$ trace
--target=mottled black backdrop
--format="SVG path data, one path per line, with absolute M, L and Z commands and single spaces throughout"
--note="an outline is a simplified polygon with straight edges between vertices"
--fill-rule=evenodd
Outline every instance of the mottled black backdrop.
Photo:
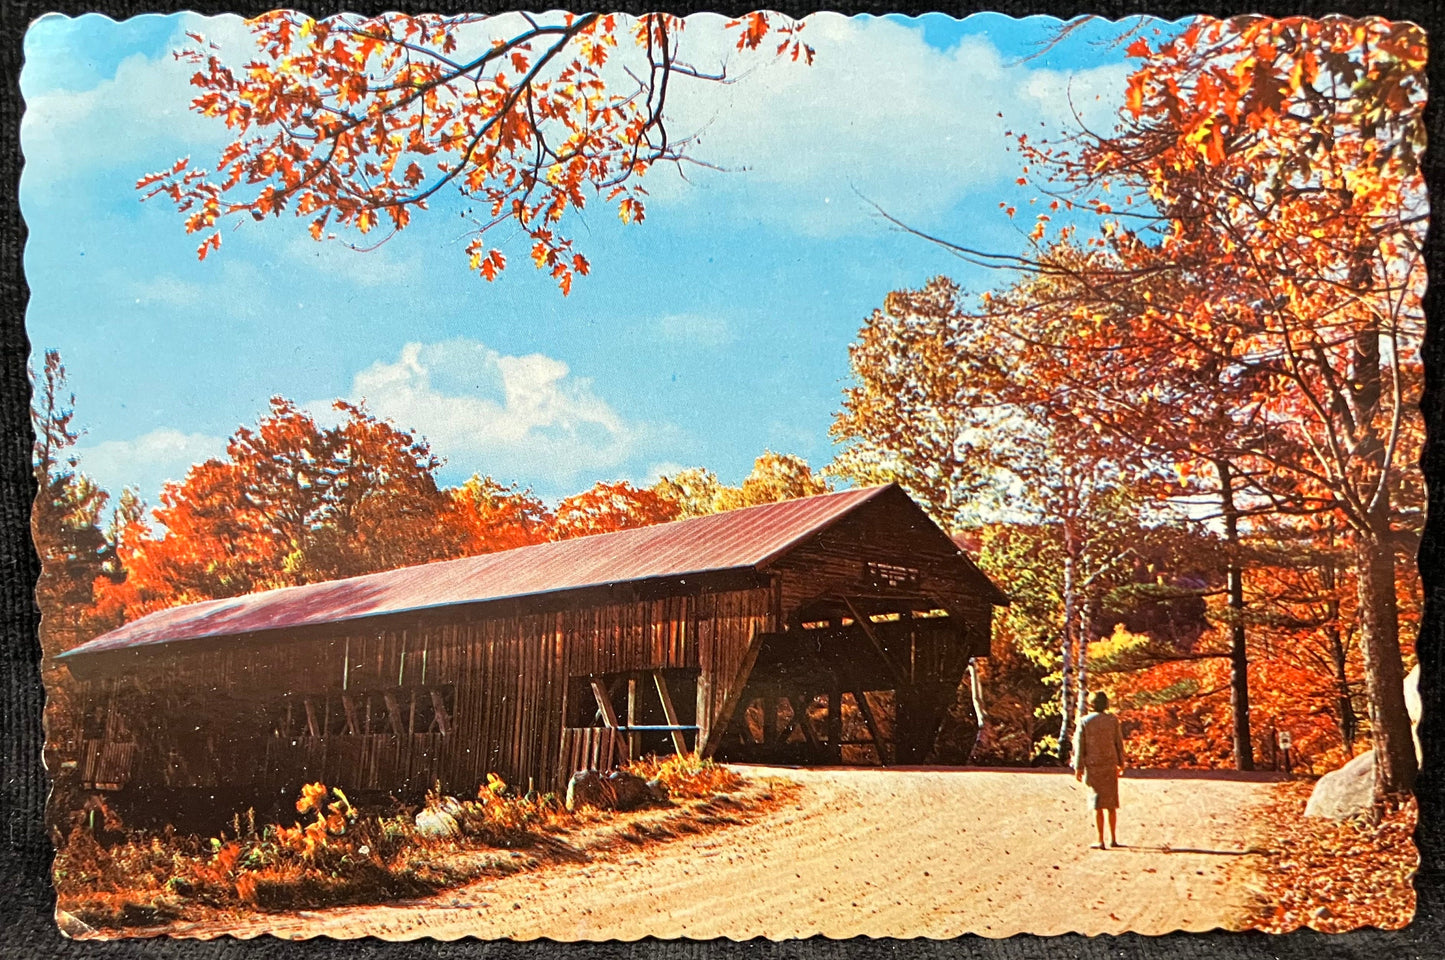
M 1441 321 L 1442 292 L 1432 286 L 1426 302 L 1430 320 L 1425 343 L 1427 370 L 1425 412 L 1431 433 L 1424 463 L 1431 483 L 1430 512 L 1421 560 L 1426 587 L 1426 618 L 1419 645 L 1426 716 L 1422 731 L 1428 753 L 1418 788 L 1423 823 L 1417 837 L 1423 856 L 1416 921 L 1403 931 L 1326 936 L 1306 931 L 1283 937 L 1243 934 L 989 939 L 970 936 L 951 941 L 856 940 L 669 942 L 578 944 L 459 941 L 394 944 L 375 940 L 290 942 L 278 940 L 71 942 L 58 935 L 52 922 L 53 898 L 47 874 L 52 852 L 40 819 L 48 783 L 40 760 L 42 691 L 38 671 L 37 612 L 30 597 L 37 569 L 26 526 L 33 489 L 29 467 L 28 387 L 25 372 L 29 347 L 22 321 L 27 297 L 22 258 L 26 233 L 15 199 L 20 169 L 19 123 L 23 107 L 18 86 L 24 30 L 30 21 L 51 9 L 75 15 L 98 10 L 119 19 L 144 13 L 191 9 L 206 13 L 258 13 L 277 3 L 164 2 L 0 0 L 0 61 L 6 82 L 0 101 L 2 219 L 0 223 L 0 503 L 0 698 L 0 819 L 4 823 L 0 851 L 0 957 L 184 958 L 311 958 L 369 960 L 421 956 L 440 958 L 486 957 L 490 960 L 537 960 L 558 955 L 616 960 L 693 960 L 702 956 L 731 960 L 860 960 L 885 957 L 1098 958 L 1195 958 L 1445 957 L 1445 844 L 1441 762 L 1432 747 L 1440 741 L 1440 640 L 1445 624 L 1445 540 L 1441 534 L 1445 447 L 1438 434 L 1445 409 L 1445 328 Z M 1099 14 L 1115 17 L 1144 13 L 1174 18 L 1200 13 L 1224 16 L 1241 13 L 1378 15 L 1421 23 L 1435 40 L 1445 25 L 1445 8 L 1430 0 L 1323 1 L 1101 0 L 1091 3 L 1039 0 L 968 1 L 942 9 L 957 16 L 988 9 L 1017 16 Z M 340 3 L 328 1 L 299 4 L 316 17 L 338 12 L 501 10 L 517 4 L 450 0 Z M 936 5 L 854 0 L 828 8 L 850 13 L 923 13 L 941 9 Z M 1444 210 L 1445 153 L 1433 148 L 1424 155 L 1432 206 Z M 753 9 L 745 1 L 714 5 L 672 1 L 663 6 L 677 14 L 708 10 L 734 15 Z M 1442 274 L 1441 239 L 1438 222 L 1429 231 L 1428 260 L 1433 277 Z M 1433 98 L 1427 113 L 1432 142 L 1442 142 L 1441 107 Z M 1445 55 L 1430 61 L 1430 86 L 1445 91 Z M 796 17 L 818 8 L 787 1 L 768 4 Z M 618 7 L 635 13 L 647 8 L 629 0 Z M 1040 900 L 1037 910 L 1047 912 L 1053 904 Z

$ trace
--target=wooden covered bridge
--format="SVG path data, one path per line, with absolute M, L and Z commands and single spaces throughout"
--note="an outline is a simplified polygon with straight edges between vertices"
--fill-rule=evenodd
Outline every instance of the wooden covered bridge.
M 971 659 L 989 654 L 991 608 L 1007 599 L 899 487 L 890 485 L 787 501 L 671 523 L 160 610 L 61 655 L 84 689 L 88 709 L 81 774 L 87 788 L 222 791 L 232 798 L 293 796 L 300 783 L 318 780 L 352 789 L 416 795 L 436 781 L 467 791 L 494 771 L 509 781 L 556 789 L 573 770 L 609 765 L 641 752 L 695 751 L 722 759 L 827 763 L 858 758 L 859 743 L 873 762 L 918 761 L 925 757 Z

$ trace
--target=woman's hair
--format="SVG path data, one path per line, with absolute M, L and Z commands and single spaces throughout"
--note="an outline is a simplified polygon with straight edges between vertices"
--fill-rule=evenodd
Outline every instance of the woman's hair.
M 1096 712 L 1101 712 L 1107 709 L 1109 705 L 1109 699 L 1106 693 L 1099 691 L 1094 694 L 1092 701 L 1092 706 Z

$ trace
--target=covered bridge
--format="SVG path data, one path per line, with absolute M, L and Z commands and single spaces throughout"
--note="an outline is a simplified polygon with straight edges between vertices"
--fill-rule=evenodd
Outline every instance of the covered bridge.
M 868 742 L 873 762 L 916 761 L 925 757 L 971 659 L 989 653 L 991 608 L 1007 599 L 898 486 L 888 485 L 776 503 L 670 523 L 162 610 L 122 626 L 62 655 L 89 704 L 80 775 L 90 789 L 219 790 L 239 799 L 293 795 L 301 782 L 318 780 L 352 789 L 416 795 L 438 780 L 456 789 L 471 789 L 493 770 L 509 781 L 556 789 L 576 769 L 607 766 L 641 752 L 695 751 L 722 759 L 840 762 Z

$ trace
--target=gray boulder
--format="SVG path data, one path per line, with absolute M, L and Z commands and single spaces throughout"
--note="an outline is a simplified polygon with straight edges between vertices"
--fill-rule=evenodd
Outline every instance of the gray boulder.
M 610 809 L 615 802 L 615 794 L 596 770 L 584 770 L 574 774 L 568 783 L 565 800 L 566 809 L 573 812 L 583 806 L 589 806 L 599 809 Z
M 1407 711 L 1410 717 L 1415 750 L 1417 758 L 1417 763 L 1423 763 L 1423 754 L 1418 729 L 1422 714 L 1422 702 L 1419 689 L 1420 669 L 1418 663 L 1406 677 L 1404 683 L 1404 688 Z
M 457 820 L 452 814 L 440 809 L 429 807 L 417 813 L 415 819 L 416 832 L 426 838 L 449 838 L 459 836 L 462 832 Z
M 76 938 L 94 933 L 93 928 L 65 910 L 56 908 L 55 919 L 60 932 L 68 938 Z
M 618 770 L 610 772 L 605 779 L 613 792 L 615 809 L 623 811 L 636 809 L 653 802 L 654 798 L 647 781 L 642 777 Z
M 670 800 L 670 791 L 665 783 L 657 779 L 647 781 L 647 787 L 651 795 L 654 802 L 661 804 L 667 804 Z
M 1305 815 L 1341 820 L 1365 814 L 1372 808 L 1374 781 L 1374 751 L 1368 751 L 1361 754 L 1342 767 L 1321 777 L 1313 789 L 1305 810 Z

